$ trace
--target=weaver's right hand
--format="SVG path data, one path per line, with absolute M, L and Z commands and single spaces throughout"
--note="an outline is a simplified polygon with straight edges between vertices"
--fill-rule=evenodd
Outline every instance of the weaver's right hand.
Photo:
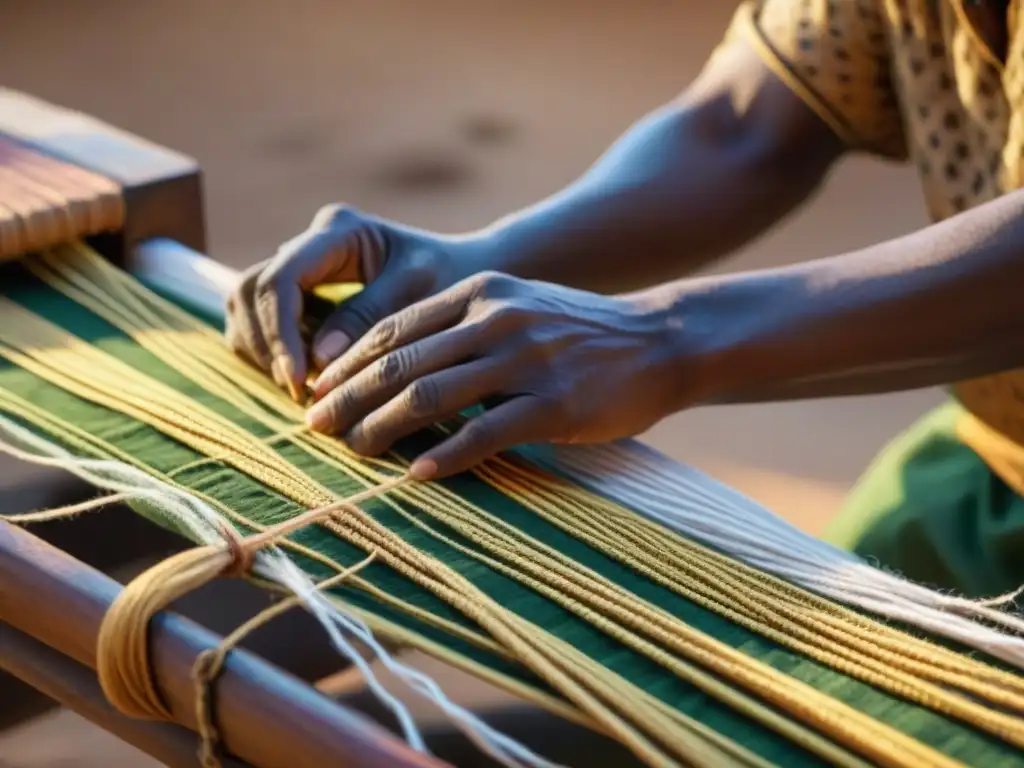
M 267 372 L 298 401 L 305 390 L 308 375 L 330 363 L 381 320 L 483 269 L 482 246 L 470 240 L 447 238 L 372 217 L 346 206 L 335 205 L 321 209 L 306 230 L 280 247 L 274 257 L 249 269 L 227 303 L 226 336 L 235 352 Z M 302 336 L 303 295 L 323 284 L 362 283 L 366 288 L 341 304 L 319 329 L 309 348 Z

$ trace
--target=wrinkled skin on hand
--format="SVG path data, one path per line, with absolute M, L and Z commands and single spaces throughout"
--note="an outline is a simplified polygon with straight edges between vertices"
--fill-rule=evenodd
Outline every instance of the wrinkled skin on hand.
M 647 305 L 642 297 L 609 297 L 494 273 L 480 273 L 387 317 L 326 368 L 313 387 L 317 401 L 308 414 L 309 425 L 319 431 L 343 435 L 353 449 L 365 455 L 379 455 L 401 437 L 481 403 L 498 402 L 415 462 L 412 471 L 421 478 L 444 476 L 463 471 L 497 452 L 524 443 L 550 442 L 569 443 L 608 441 L 641 433 L 674 409 L 679 401 L 675 377 L 669 373 L 676 357 L 674 336 L 663 314 Z
M 446 476 L 466 469 L 501 450 L 527 442 L 600 442 L 638 434 L 678 407 L 692 386 L 677 377 L 679 337 L 664 313 L 643 296 L 610 297 L 481 270 L 491 261 L 484 240 L 447 238 L 376 219 L 341 205 L 321 209 L 307 230 L 282 246 L 273 258 L 248 270 L 228 302 L 226 338 L 237 353 L 269 374 L 298 401 L 318 370 L 308 421 L 312 429 L 343 436 L 356 452 L 378 456 L 405 435 L 478 405 L 490 406 L 413 465 L 420 477 Z M 362 282 L 366 288 L 340 305 L 308 342 L 301 333 L 305 296 L 322 284 Z
M 247 270 L 227 303 L 226 334 L 229 345 L 241 356 L 271 376 L 298 401 L 310 375 L 344 352 L 349 346 L 387 316 L 450 285 L 470 273 L 475 263 L 467 245 L 371 217 L 346 206 L 327 206 L 318 213 L 307 230 L 281 246 L 274 257 Z M 365 289 L 349 300 L 323 323 L 309 349 L 301 333 L 305 294 L 324 284 L 365 283 Z

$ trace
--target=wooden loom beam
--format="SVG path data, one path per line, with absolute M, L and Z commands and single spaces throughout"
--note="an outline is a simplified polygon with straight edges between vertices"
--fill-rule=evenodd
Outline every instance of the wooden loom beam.
M 206 238 L 201 171 L 194 159 L 151 142 L 79 111 L 62 107 L 20 92 L 0 87 L 0 138 L 6 137 L 45 155 L 104 177 L 118 186 L 124 202 L 125 216 L 123 230 L 100 237 L 96 245 L 109 258 L 119 263 L 141 242 L 156 237 L 171 238 L 191 248 L 205 250 Z
M 195 765 L 199 739 L 194 733 L 176 724 L 141 721 L 121 715 L 106 701 L 94 672 L 6 623 L 0 622 L 0 665 L 17 678 L 125 742 L 132 745 L 171 768 L 190 768 Z M 226 757 L 222 762 L 224 768 L 243 768 L 248 764 Z
M 227 751 L 245 761 L 263 768 L 320 768 L 324 766 L 418 768 L 436 768 L 445 764 L 415 752 L 380 726 L 322 696 L 315 689 L 243 650 L 232 653 L 216 688 L 215 706 L 221 738 Z M 122 587 L 117 582 L 13 525 L 0 522 L 0 619 L 85 668 L 96 669 L 96 640 L 103 617 Z M 178 724 L 195 729 L 195 694 L 190 671 L 199 652 L 216 646 L 221 638 L 185 619 L 165 611 L 151 622 L 151 644 L 156 681 Z M 15 659 L 6 659 L 0 643 L 0 666 L 14 666 Z

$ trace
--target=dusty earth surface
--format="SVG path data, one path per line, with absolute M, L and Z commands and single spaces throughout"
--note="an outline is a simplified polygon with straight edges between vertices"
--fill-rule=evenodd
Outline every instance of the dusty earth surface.
M 0 0 L 0 83 L 87 112 L 198 158 L 205 169 L 211 255 L 238 267 L 267 256 L 277 243 L 297 232 L 321 204 L 342 200 L 416 225 L 451 231 L 477 226 L 554 190 L 580 172 L 635 118 L 672 96 L 692 78 L 724 29 L 732 4 L 660 0 L 522 0 L 504 4 L 489 0 L 145 0 Z M 702 410 L 670 418 L 646 436 L 652 444 L 733 484 L 806 529 L 818 532 L 878 447 L 942 396 L 930 391 L 886 397 Z M 844 164 L 812 205 L 724 266 L 729 269 L 778 264 L 836 253 L 908 231 L 924 222 L 915 181 L 906 170 L 855 159 Z M 152 762 L 64 711 L 0 737 L 0 766 L 7 768 L 146 766 Z M 6 479 L 22 470 L 3 467 Z

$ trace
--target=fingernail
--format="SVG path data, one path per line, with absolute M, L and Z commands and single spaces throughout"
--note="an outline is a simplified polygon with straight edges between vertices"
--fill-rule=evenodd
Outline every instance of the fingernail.
M 283 388 L 287 386 L 287 379 L 282 366 L 282 358 L 273 358 L 271 365 L 271 374 L 274 381 L 278 386 Z
M 315 392 L 315 379 L 311 376 L 306 379 L 303 388 L 304 403 L 310 403 L 316 399 Z
M 343 382 L 335 372 L 329 376 L 325 370 L 317 377 L 312 386 L 312 390 L 316 399 L 320 399 Z
M 412 464 L 409 471 L 413 479 L 420 481 L 428 481 L 434 477 L 437 473 L 438 469 L 436 462 L 430 459 L 417 459 Z
M 329 412 L 324 408 L 315 406 L 306 411 L 306 423 L 309 428 L 316 432 L 327 432 L 330 425 Z
M 351 340 L 347 334 L 338 330 L 331 330 L 316 342 L 314 356 L 319 367 L 323 368 L 344 353 L 351 344 Z
M 354 451 L 359 454 L 366 455 L 365 446 L 363 443 L 363 433 L 360 425 L 358 424 L 344 435 L 343 441 L 347 445 Z
M 301 394 L 294 380 L 294 369 L 290 358 L 282 355 L 274 359 L 273 366 L 275 370 L 274 378 L 277 383 L 287 389 L 291 398 L 297 403 L 301 402 Z

